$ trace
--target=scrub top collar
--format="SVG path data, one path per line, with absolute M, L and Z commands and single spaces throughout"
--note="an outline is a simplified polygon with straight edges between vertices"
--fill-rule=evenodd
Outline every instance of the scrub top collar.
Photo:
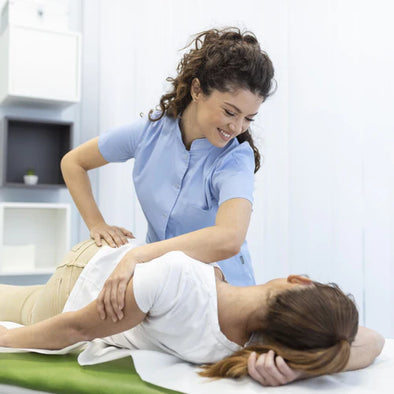
M 195 139 L 191 144 L 191 146 L 189 150 L 187 150 L 183 142 L 182 137 L 182 133 L 180 127 L 180 117 L 179 115 L 176 121 L 176 132 L 178 139 L 184 148 L 186 152 L 199 151 L 206 151 L 214 149 L 222 149 L 216 147 L 210 143 L 208 139 L 204 138 Z

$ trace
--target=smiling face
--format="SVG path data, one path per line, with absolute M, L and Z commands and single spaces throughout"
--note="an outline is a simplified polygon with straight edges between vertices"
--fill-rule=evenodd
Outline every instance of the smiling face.
M 247 130 L 257 114 L 259 108 L 263 101 L 263 98 L 246 89 L 240 89 L 223 92 L 214 89 L 208 96 L 201 91 L 198 80 L 194 80 L 191 91 L 193 99 L 182 118 L 184 119 L 183 138 L 186 146 L 190 145 L 193 140 L 200 138 L 207 138 L 211 144 L 217 147 L 223 147 L 231 140 Z

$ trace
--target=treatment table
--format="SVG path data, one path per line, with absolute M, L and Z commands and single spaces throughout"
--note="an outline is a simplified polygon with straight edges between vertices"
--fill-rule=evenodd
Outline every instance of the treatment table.
M 231 379 L 213 380 L 197 376 L 198 366 L 183 361 L 173 356 L 155 351 L 118 349 L 100 344 L 90 343 L 87 350 L 78 357 L 80 350 L 76 349 L 66 354 L 55 354 L 59 351 L 41 351 L 52 354 L 44 354 L 4 348 L 0 348 L 0 394 L 17 394 L 42 392 L 71 394 L 112 393 L 116 394 L 129 393 L 188 393 L 215 394 L 219 393 L 234 394 L 244 393 L 255 394 L 270 391 L 275 394 L 304 394 L 310 392 L 321 391 L 327 394 L 376 394 L 392 394 L 394 390 L 392 381 L 394 374 L 394 339 L 387 339 L 382 353 L 371 366 L 362 370 L 340 373 L 294 382 L 288 385 L 279 387 L 263 387 L 248 377 L 237 380 Z M 96 362 L 105 361 L 99 364 L 89 365 Z M 85 352 L 88 356 L 82 357 Z

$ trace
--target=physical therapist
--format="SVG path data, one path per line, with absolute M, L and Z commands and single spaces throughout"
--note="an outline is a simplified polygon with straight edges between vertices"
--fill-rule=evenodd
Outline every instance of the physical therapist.
M 133 181 L 138 198 L 148 223 L 147 244 L 131 250 L 119 263 L 107 281 L 99 297 L 98 311 L 102 319 L 109 317 L 115 321 L 123 318 L 124 294 L 136 263 L 149 261 L 170 251 L 179 250 L 193 258 L 207 263 L 218 262 L 228 282 L 235 285 L 251 285 L 255 283 L 251 261 L 245 239 L 252 210 L 254 174 L 260 167 L 260 156 L 250 134 L 250 127 L 262 103 L 272 93 L 274 71 L 270 59 L 261 49 L 254 35 L 235 28 L 221 30 L 214 29 L 199 33 L 191 43 L 191 49 L 183 57 L 178 65 L 176 77 L 167 79 L 172 83 L 172 90 L 161 97 L 157 111 L 151 111 L 148 117 L 106 133 L 85 143 L 66 154 L 61 163 L 64 179 L 78 209 L 98 247 L 104 240 L 112 247 L 120 246 L 133 236 L 129 230 L 106 223 L 95 202 L 87 172 L 110 162 L 124 162 L 134 157 Z

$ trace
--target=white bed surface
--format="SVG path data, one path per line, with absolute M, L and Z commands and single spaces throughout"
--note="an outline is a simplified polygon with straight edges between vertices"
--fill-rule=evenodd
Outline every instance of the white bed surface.
M 147 351 L 133 351 L 132 354 L 137 371 L 143 380 L 161 386 L 187 393 L 198 394 L 215 394 L 219 393 L 234 394 L 244 393 L 253 394 L 261 394 L 263 390 L 271 390 L 276 394 L 305 394 L 311 392 L 319 392 L 340 394 L 344 393 L 349 394 L 390 394 L 394 392 L 393 386 L 394 362 L 394 339 L 387 339 L 382 353 L 371 366 L 362 370 L 342 373 L 329 376 L 323 376 L 296 382 L 280 387 L 269 387 L 263 388 L 249 377 L 241 380 L 223 379 L 212 381 L 199 377 L 196 373 L 196 368 L 171 356 L 164 354 L 153 354 Z
M 275 394 L 289 393 L 294 394 L 302 394 L 324 390 L 325 394 L 333 393 L 338 394 L 344 393 L 349 394 L 390 394 L 394 392 L 392 381 L 394 373 L 394 339 L 387 339 L 381 354 L 370 367 L 361 370 L 323 376 L 296 382 L 280 387 L 268 387 L 264 388 L 259 384 L 248 377 L 239 380 L 229 379 L 219 379 L 214 381 L 200 376 L 196 373 L 199 368 L 168 354 L 153 351 L 121 349 L 105 345 L 102 340 L 95 340 L 89 343 L 86 350 L 80 354 L 78 360 L 82 366 L 124 357 L 130 355 L 133 359 L 136 370 L 142 379 L 153 384 L 186 393 L 195 394 L 215 394 L 219 393 L 234 394 L 244 393 L 253 394 L 261 394 L 262 390 L 275 390 Z M 0 394 L 27 393 L 37 393 L 37 391 L 17 388 L 5 385 L 0 385 Z M 68 353 L 65 349 L 59 351 L 31 350 L 39 353 L 54 354 Z M 20 349 L 0 348 L 0 352 L 18 352 L 27 350 Z M 18 325 L 1 322 L 0 323 L 11 328 Z M 72 350 L 77 345 L 69 346 L 68 350 Z

